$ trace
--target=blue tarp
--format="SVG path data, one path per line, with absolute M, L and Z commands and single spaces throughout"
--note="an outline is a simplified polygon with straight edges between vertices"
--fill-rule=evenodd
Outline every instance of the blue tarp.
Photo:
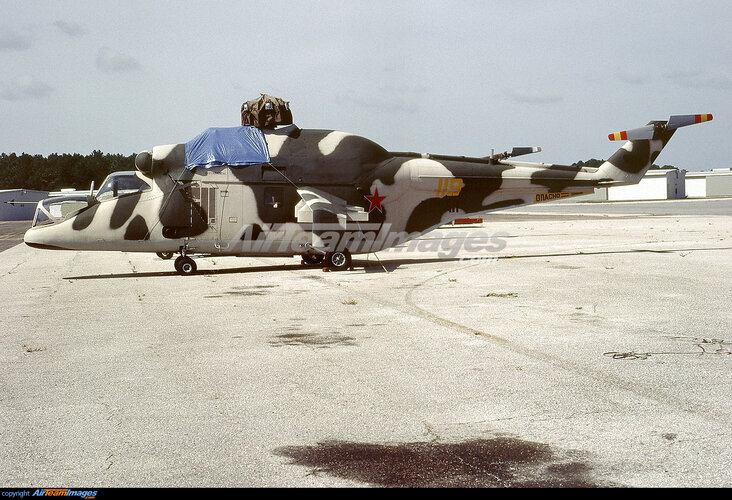
M 208 168 L 219 166 L 240 166 L 261 164 L 271 162 L 263 132 L 259 128 L 248 126 L 240 126 L 238 127 L 216 128 L 209 128 L 190 141 L 185 145 L 186 157 L 186 168 L 192 170 L 197 167 Z

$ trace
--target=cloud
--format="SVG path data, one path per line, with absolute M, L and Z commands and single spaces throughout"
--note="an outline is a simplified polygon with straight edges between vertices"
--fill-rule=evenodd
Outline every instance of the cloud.
M 31 100 L 43 98 L 53 92 L 54 88 L 42 82 L 37 80 L 30 76 L 20 76 L 9 82 L 0 85 L 0 99 L 8 101 Z
M 658 74 L 645 74 L 637 72 L 621 71 L 617 73 L 617 78 L 622 82 L 631 85 L 642 85 L 657 84 L 664 81 L 686 88 L 693 89 L 732 90 L 732 79 L 728 74 L 689 69 L 677 69 L 670 71 L 662 72 Z
M 678 85 L 688 88 L 699 89 L 732 90 L 732 79 L 729 75 L 720 73 L 710 73 L 702 71 L 688 71 L 684 72 L 677 72 L 667 73 L 662 76 L 667 79 Z
M 29 35 L 24 35 L 8 29 L 4 28 L 0 30 L 0 50 L 26 50 L 30 48 L 31 44 L 31 39 Z
M 64 33 L 72 37 L 77 38 L 81 37 L 87 33 L 87 29 L 78 23 L 59 20 L 53 23 L 56 27 Z
M 96 59 L 96 65 L 99 70 L 106 72 L 126 72 L 141 70 L 141 65 L 134 57 L 123 54 L 108 47 L 103 47 L 98 52 Z
M 421 111 L 421 106 L 416 103 L 413 99 L 409 99 L 402 96 L 392 95 L 388 93 L 374 96 L 370 95 L 366 96 L 361 93 L 354 91 L 338 91 L 334 97 L 337 102 L 361 108 L 394 113 L 415 114 Z
M 631 71 L 622 71 L 617 74 L 619 80 L 624 83 L 631 85 L 642 85 L 653 82 L 653 76 L 650 77 L 646 74 L 630 72 Z
M 522 104 L 533 104 L 544 105 L 557 103 L 562 101 L 563 97 L 557 94 L 547 93 L 535 90 L 513 90 L 508 93 L 510 99 Z

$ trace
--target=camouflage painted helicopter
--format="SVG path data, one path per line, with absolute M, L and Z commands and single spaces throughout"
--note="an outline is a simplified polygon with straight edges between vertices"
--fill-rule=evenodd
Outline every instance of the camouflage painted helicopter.
M 510 158 L 534 152 L 539 148 L 516 148 L 512 151 L 480 158 L 388 151 L 368 139 L 338 131 L 300 129 L 290 123 L 288 103 L 263 94 L 261 98 L 242 105 L 242 127 L 210 128 L 188 143 L 155 147 L 136 156 L 136 171 L 111 173 L 99 190 L 86 196 L 52 198 L 39 202 L 33 225 L 23 238 L 30 247 L 49 249 L 154 252 L 166 259 L 179 252 L 174 267 L 180 275 L 196 274 L 197 266 L 191 256 L 302 256 L 303 264 L 322 265 L 335 271 L 350 268 L 352 255 L 375 252 L 407 242 L 456 218 L 592 192 L 593 188 L 638 183 L 678 128 L 713 119 L 710 114 L 673 116 L 667 121 L 652 121 L 646 126 L 609 135 L 609 139 L 628 141 L 598 168 L 522 162 Z

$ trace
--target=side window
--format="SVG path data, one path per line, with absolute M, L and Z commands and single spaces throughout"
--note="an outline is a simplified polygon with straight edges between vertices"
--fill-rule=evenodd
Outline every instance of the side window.
M 141 191 L 146 191 L 150 189 L 150 185 L 135 175 L 130 177 L 126 176 L 120 176 L 117 188 L 118 188 L 118 193 L 119 195 L 131 193 Z
M 123 195 L 137 192 L 146 191 L 151 189 L 150 185 L 132 173 L 127 174 L 113 174 L 107 177 L 103 185 L 99 190 L 96 195 L 97 200 L 102 201 Z
M 198 203 L 207 215 L 208 220 L 208 224 L 212 225 L 216 223 L 216 188 L 203 186 L 197 183 L 191 184 L 191 195 L 195 203 Z

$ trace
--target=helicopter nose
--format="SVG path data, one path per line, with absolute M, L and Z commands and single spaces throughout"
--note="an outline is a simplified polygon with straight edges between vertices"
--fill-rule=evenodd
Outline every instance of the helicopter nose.
M 44 232 L 44 228 L 29 228 L 24 235 L 24 243 L 28 246 L 34 248 L 42 249 L 61 250 L 65 248 L 53 244 L 47 236 L 48 231 Z
M 32 228 L 27 230 L 24 234 L 23 240 L 26 245 L 35 248 L 42 248 L 42 244 L 38 236 L 38 232 L 36 229 Z

